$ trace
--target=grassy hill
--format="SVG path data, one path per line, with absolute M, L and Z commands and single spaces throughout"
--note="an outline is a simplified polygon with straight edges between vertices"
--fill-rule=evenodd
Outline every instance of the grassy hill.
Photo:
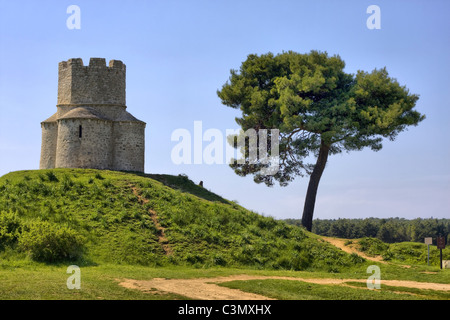
M 423 243 L 413 242 L 385 243 L 378 239 L 366 237 L 355 241 L 359 246 L 360 251 L 364 252 L 370 255 L 378 255 L 382 257 L 384 261 L 393 262 L 401 264 L 416 265 L 426 265 L 428 261 L 428 254 L 427 245 Z M 440 266 L 440 252 L 435 245 L 430 246 L 429 259 L 430 264 Z M 450 249 L 447 245 L 446 248 L 442 250 L 443 254 L 443 260 L 448 260 L 450 257 Z M 352 243 L 352 240 L 348 241 Z
M 80 265 L 107 263 L 153 266 L 174 265 L 243 267 L 336 272 L 363 264 L 365 260 L 355 255 L 349 255 L 298 227 L 254 213 L 195 184 L 185 176 L 151 175 L 87 169 L 57 169 L 12 172 L 0 178 L 0 259 L 34 260 L 47 262 L 75 261 Z

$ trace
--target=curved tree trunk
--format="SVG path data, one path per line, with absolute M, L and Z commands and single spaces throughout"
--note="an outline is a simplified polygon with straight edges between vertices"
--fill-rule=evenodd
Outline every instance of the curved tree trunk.
M 310 232 L 312 228 L 312 223 L 315 203 L 317 191 L 320 179 L 324 170 L 327 160 L 329 152 L 330 146 L 326 145 L 322 140 L 317 160 L 309 181 L 304 207 L 302 219 L 302 225 Z

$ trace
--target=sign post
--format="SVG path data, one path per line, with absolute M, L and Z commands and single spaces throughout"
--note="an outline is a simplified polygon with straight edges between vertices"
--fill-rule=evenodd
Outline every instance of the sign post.
M 427 265 L 429 266 L 430 249 L 430 247 L 431 243 L 432 245 L 432 238 L 430 237 L 426 237 L 424 240 L 425 244 L 427 244 L 428 253 L 427 258 Z
M 440 269 L 442 269 L 442 249 L 446 248 L 445 247 L 445 238 L 441 236 L 438 236 L 437 239 L 437 248 L 440 249 Z

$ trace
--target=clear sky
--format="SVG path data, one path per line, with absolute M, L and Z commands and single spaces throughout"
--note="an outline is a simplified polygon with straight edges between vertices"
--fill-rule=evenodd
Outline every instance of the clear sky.
M 9 1 L 0 0 L 0 176 L 12 171 L 39 168 L 41 137 L 40 123 L 56 111 L 58 63 L 71 58 L 82 58 L 86 66 L 90 57 L 121 60 L 127 65 L 127 111 L 147 123 L 145 172 L 150 173 L 186 174 L 195 182 L 203 181 L 205 188 L 257 212 L 277 218 L 301 218 L 308 179 L 299 178 L 287 187 L 268 187 L 254 183 L 251 176 L 239 177 L 225 164 L 173 164 L 170 152 L 177 143 L 170 140 L 173 130 L 184 128 L 193 133 L 194 121 L 202 121 L 203 130 L 213 128 L 222 131 L 239 128 L 234 120 L 239 111 L 222 105 L 216 93 L 227 80 L 231 69 L 238 69 L 249 53 L 279 53 L 290 50 L 303 53 L 313 50 L 327 51 L 331 55 L 338 54 L 346 63 L 346 72 L 367 71 L 386 66 L 389 74 L 420 97 L 416 109 L 428 117 L 420 125 L 400 134 L 394 143 L 387 140 L 379 153 L 368 150 L 330 157 L 319 187 L 314 218 L 324 219 L 378 217 L 429 218 L 450 218 L 450 169 L 449 165 L 450 71 L 450 1 L 383 1 L 379 0 L 333 1 L 269 1 L 265 0 L 153 1 L 136 0 L 130 1 Z M 370 15 L 366 11 L 369 5 L 378 5 L 381 11 L 381 29 L 367 29 L 366 22 Z M 66 24 L 70 4 L 80 7 L 80 29 L 69 29 Z

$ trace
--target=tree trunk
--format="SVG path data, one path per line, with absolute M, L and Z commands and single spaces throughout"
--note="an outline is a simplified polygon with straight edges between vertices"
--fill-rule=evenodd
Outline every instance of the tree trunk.
M 325 167 L 327 160 L 329 152 L 330 146 L 325 144 L 322 140 L 317 160 L 309 181 L 304 207 L 302 219 L 302 225 L 310 232 L 312 228 L 312 223 L 315 203 L 319 182 Z

